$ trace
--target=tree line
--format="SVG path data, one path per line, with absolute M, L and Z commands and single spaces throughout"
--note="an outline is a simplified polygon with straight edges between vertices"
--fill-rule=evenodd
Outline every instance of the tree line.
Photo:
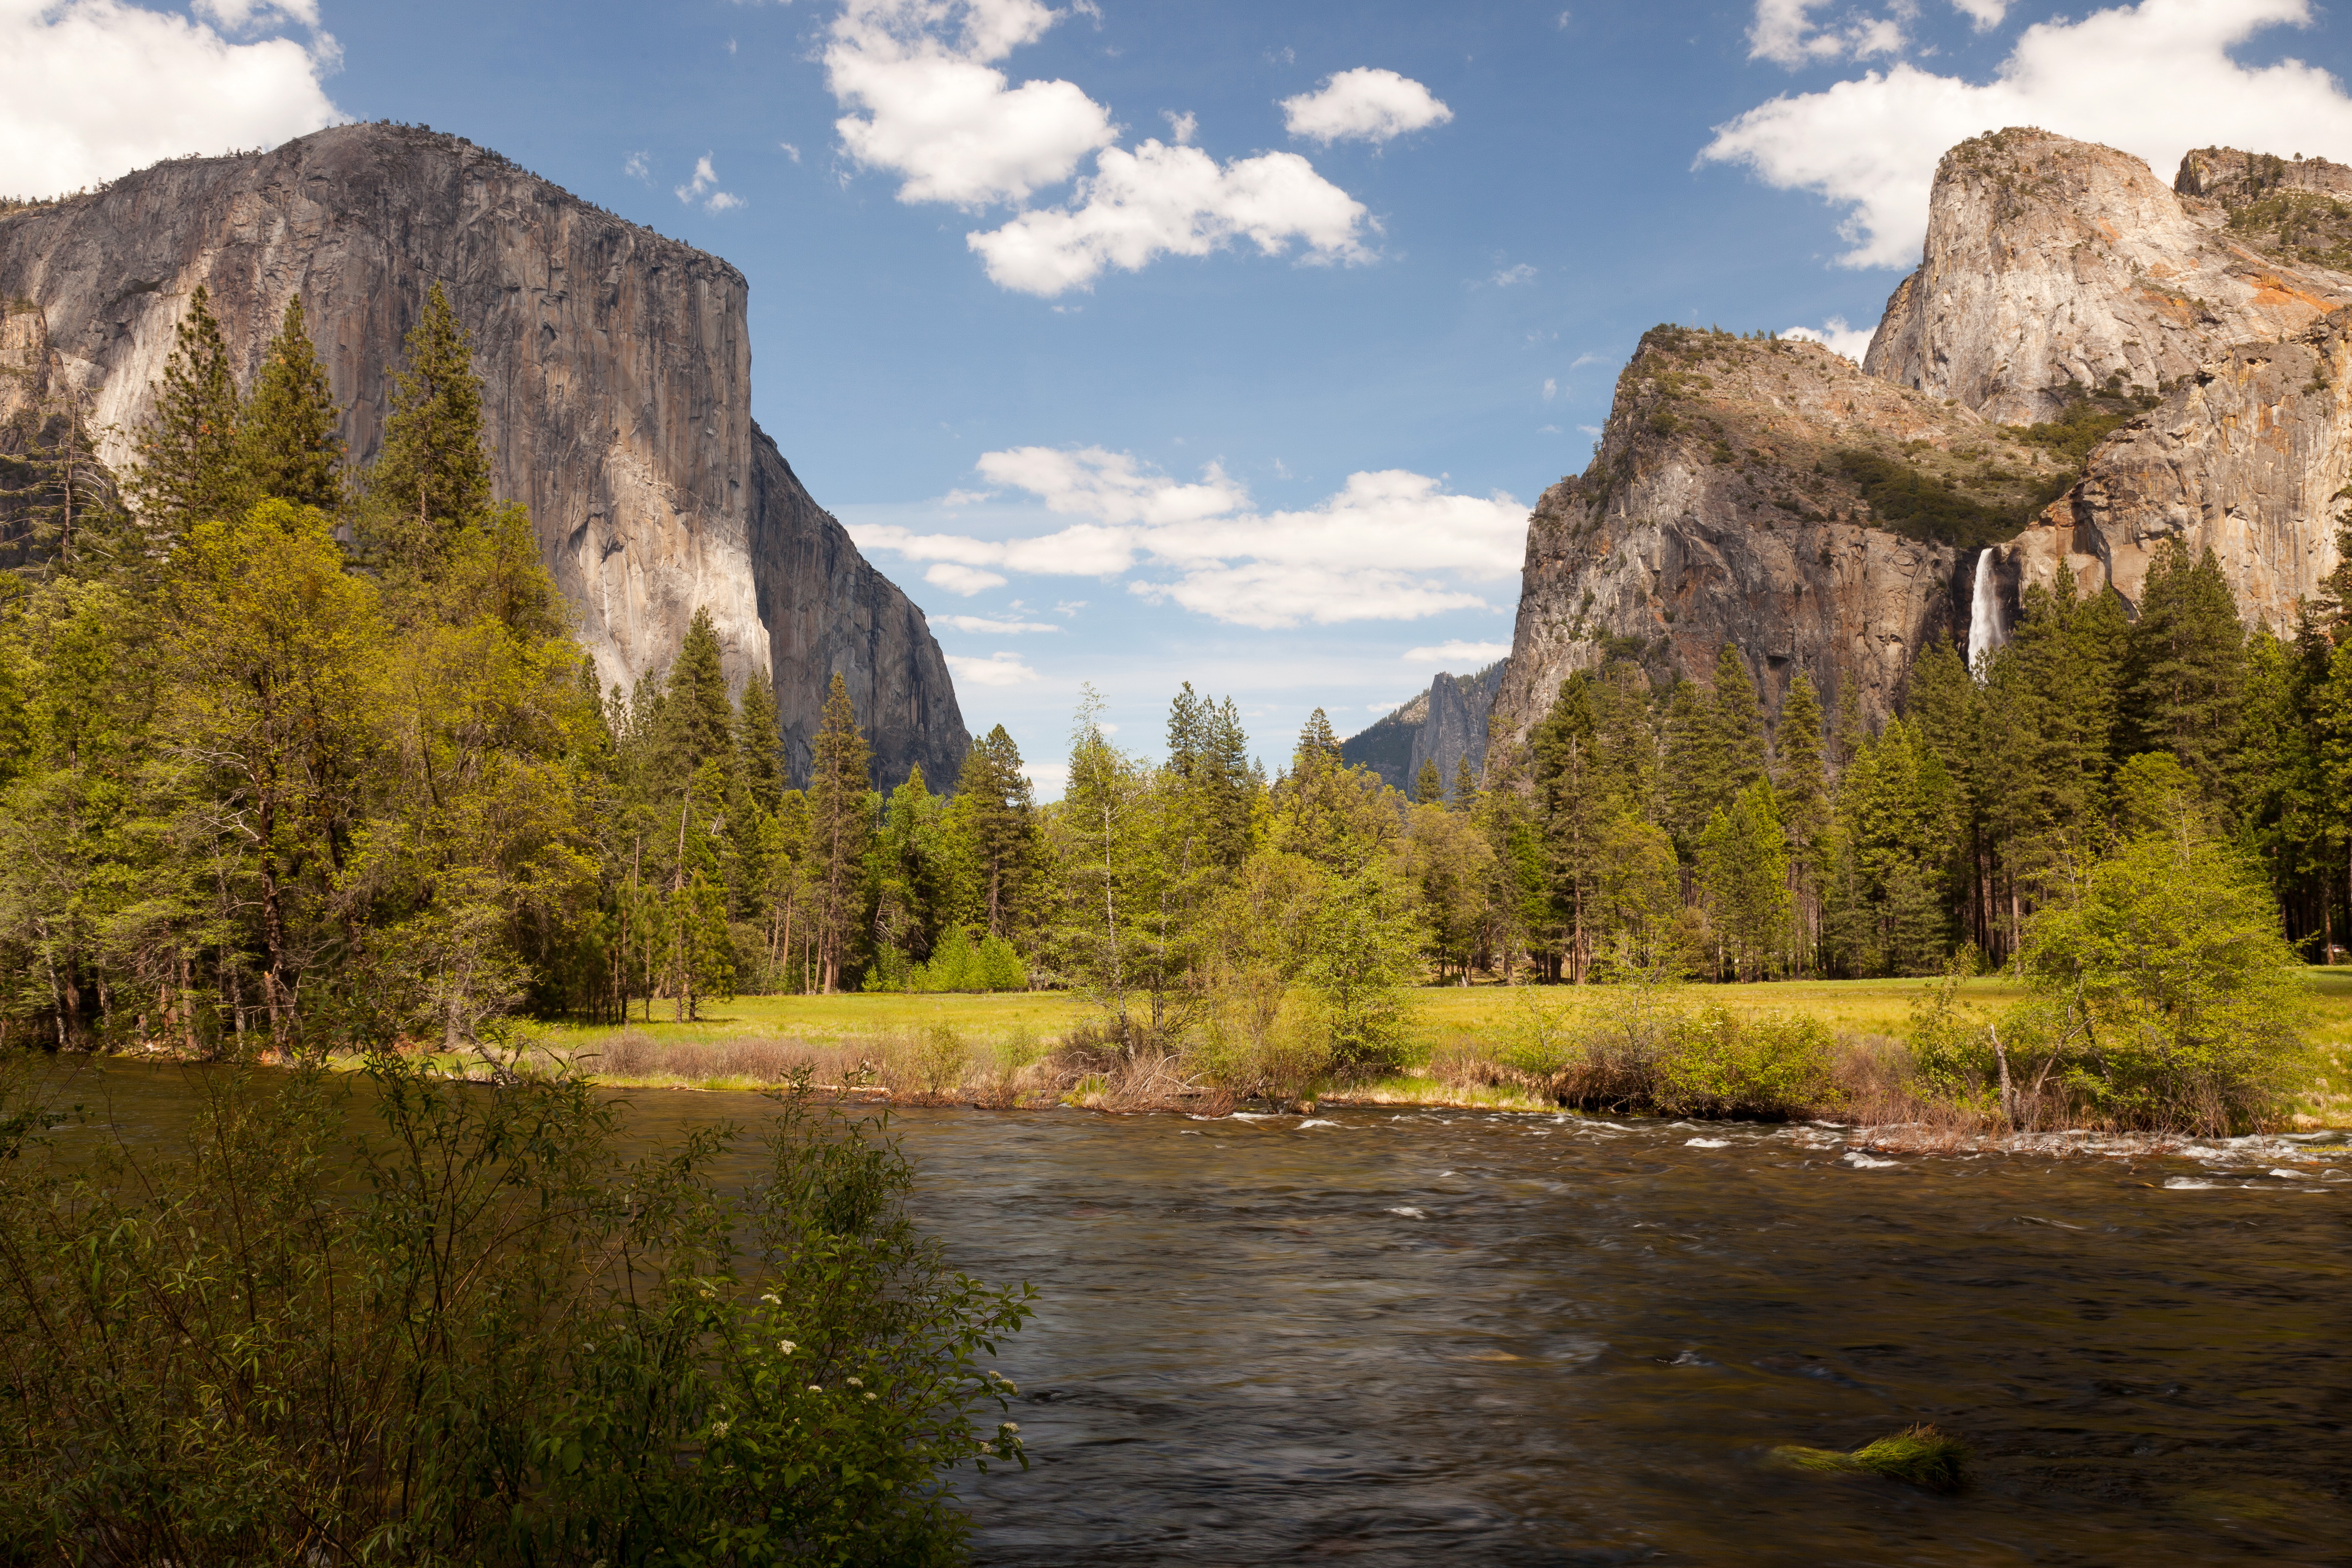
M 2342 567 L 2289 639 L 2242 626 L 2214 558 L 2165 551 L 2134 618 L 2113 593 L 2030 588 L 2011 639 L 1971 671 L 1948 645 L 1919 657 L 1896 714 L 1874 732 L 1798 675 L 1769 719 L 1742 651 L 1724 647 L 1710 681 L 1655 681 L 1627 656 L 1571 675 L 1524 746 L 1498 748 L 1484 779 L 1424 769 L 1409 797 L 1345 763 L 1319 710 L 1272 775 L 1253 757 L 1235 706 L 1181 689 L 1157 757 L 1115 747 L 1090 695 L 1074 728 L 1065 798 L 1041 807 L 1002 727 L 974 744 L 944 793 L 919 772 L 884 794 L 837 675 L 804 781 L 787 776 L 771 688 L 753 677 L 732 697 L 715 627 L 698 612 L 664 670 L 602 689 L 520 506 L 495 500 L 468 342 L 437 285 L 405 344 L 378 457 L 355 471 L 297 300 L 245 389 L 201 291 L 191 305 L 121 489 L 79 481 L 83 510 L 0 583 L 0 1026 L 20 1040 L 151 1039 L 194 1049 L 405 1037 L 463 1043 L 512 1015 L 683 1017 L 735 991 L 988 990 L 1056 984 L 1087 993 L 1123 1048 L 1192 1036 L 1370 1064 L 1395 1052 L 1402 986 L 1482 975 L 1568 981 L 1673 973 L 1727 980 L 1935 973 L 1961 947 L 2000 963 L 2102 856 L 2147 828 L 2187 820 L 2265 868 L 2290 936 L 2317 957 L 2343 927 L 2352 772 L 2352 613 Z

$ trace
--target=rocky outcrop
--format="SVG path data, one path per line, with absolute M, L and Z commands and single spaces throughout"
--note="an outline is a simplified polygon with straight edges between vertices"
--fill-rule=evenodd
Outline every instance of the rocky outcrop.
M 842 672 L 874 748 L 877 781 L 887 785 L 918 763 L 932 779 L 952 779 L 968 742 L 946 665 L 919 610 L 862 558 L 751 417 L 745 279 L 726 262 L 607 214 L 465 140 L 401 126 L 331 128 L 261 154 L 168 162 L 86 195 L 0 216 L 0 300 L 26 302 L 43 320 L 51 380 L 86 398 L 115 462 L 125 457 L 192 291 L 205 284 L 243 372 L 249 376 L 290 295 L 300 295 L 346 418 L 343 434 L 355 461 L 373 457 L 403 340 L 437 279 L 474 338 L 499 496 L 530 505 L 541 546 L 604 679 L 626 682 L 667 664 L 696 607 L 709 608 L 719 628 L 730 682 L 771 679 L 795 771 L 803 771 L 831 674 Z
M 1440 672 L 1424 692 L 1341 744 L 1341 755 L 1349 764 L 1372 767 L 1391 787 L 1412 792 L 1425 763 L 1435 763 L 1444 788 L 1452 791 L 1459 765 L 1466 756 L 1475 776 L 1483 771 L 1488 748 L 1488 720 L 1504 675 L 1506 661 L 1499 661 L 1468 677 Z
M 1966 635 L 1968 538 L 2012 535 L 2069 476 L 2054 459 L 1969 410 L 1869 375 L 1821 345 L 1661 326 L 1647 334 L 1622 375 L 1598 453 L 1585 473 L 1548 489 L 1531 516 L 1517 623 L 1491 728 L 1497 747 L 1522 742 L 1570 673 L 1616 658 L 1637 659 L 1657 681 L 1706 678 L 1726 642 L 1748 657 L 1769 714 L 1800 669 L 1809 673 L 1827 701 L 1847 700 L 1873 724 L 1892 711 L 1914 656 L 1932 640 Z
M 1896 289 L 1863 363 L 1871 373 L 2003 421 L 2027 424 L 2060 416 L 2083 388 L 2115 384 L 2168 391 L 2231 343 L 2289 338 L 2325 313 L 2352 303 L 2352 276 L 2233 229 L 2224 204 L 2197 193 L 2243 180 L 2243 155 L 2215 148 L 2189 155 L 2207 174 L 2184 167 L 2180 195 L 2127 153 L 2031 129 L 2012 129 L 1967 141 L 1944 155 L 1933 184 L 1922 266 Z
M 2315 594 L 2336 563 L 2336 516 L 2352 473 L 2352 309 L 2330 314 L 2284 342 L 2241 344 L 2191 374 L 2162 405 L 2120 428 L 2092 453 L 2086 476 L 2034 526 L 1994 552 L 2003 611 L 2010 614 L 2021 585 L 2071 574 L 2084 593 L 2110 584 L 2136 609 L 2150 563 L 2167 541 L 2180 540 L 2193 553 L 2212 548 L 2244 616 L 2284 634 L 2294 625 L 2298 601 Z

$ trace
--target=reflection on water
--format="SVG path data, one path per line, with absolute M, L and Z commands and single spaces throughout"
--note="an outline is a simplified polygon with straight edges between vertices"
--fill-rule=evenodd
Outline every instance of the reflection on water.
M 1044 1291 L 1037 1317 L 1004 1359 L 1034 1468 L 967 1485 L 988 1563 L 1247 1563 L 1325 1556 L 1354 1563 L 1900 1564 L 2352 1563 L 2343 1443 L 2352 1154 L 2338 1137 L 2203 1144 L 2167 1158 L 1994 1156 L 1886 1159 L 1847 1149 L 1841 1131 L 1414 1111 L 1336 1110 L 1313 1119 L 1106 1118 L 1082 1112 L 909 1111 L 898 1122 L 924 1174 L 919 1207 L 960 1266 L 995 1282 L 1026 1278 Z M 1851 1447 L 1918 1420 L 1940 1424 L 1977 1449 L 1976 1486 L 1957 1499 L 1773 1466 L 1774 1444 Z M 751 1096 L 643 1093 L 633 1119 L 649 1135 L 763 1110 Z M 159 1114 L 163 1080 L 119 1100 L 126 1121 Z

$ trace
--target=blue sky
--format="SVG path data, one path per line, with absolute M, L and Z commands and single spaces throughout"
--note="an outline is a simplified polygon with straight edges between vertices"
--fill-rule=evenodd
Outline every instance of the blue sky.
M 58 101 L 0 107 L 0 160 L 32 187 L 106 176 L 169 152 L 254 143 L 339 116 L 408 120 L 471 136 L 602 205 L 728 258 L 751 279 L 754 411 L 812 489 L 931 616 L 974 732 L 1005 722 L 1051 792 L 1080 681 L 1098 687 L 1124 742 L 1151 746 L 1178 682 L 1236 698 L 1270 761 L 1318 704 L 1350 732 L 1445 668 L 1473 668 L 1511 637 L 1520 521 L 1545 487 L 1583 468 L 1622 363 L 1643 329 L 1664 321 L 1866 331 L 1916 251 L 1928 174 L 1942 146 L 1995 124 L 2033 122 L 2139 152 L 2168 175 L 2183 148 L 2215 141 L 2352 159 L 2344 17 L 2308 0 L 2151 0 L 2103 12 L 2001 0 L 1612 5 L 1063 0 L 677 0 L 669 5 L 200 0 L 193 12 L 121 0 L 0 0 L 0 47 L 57 66 Z M 77 70 L 152 116 L 60 141 Z M 130 93 L 115 41 L 184 57 L 169 89 Z

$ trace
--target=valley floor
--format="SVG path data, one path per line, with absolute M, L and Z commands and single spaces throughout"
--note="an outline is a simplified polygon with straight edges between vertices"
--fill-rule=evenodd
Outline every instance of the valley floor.
M 815 1053 L 820 1079 L 870 1061 L 873 1081 L 901 1087 L 922 1070 L 910 1063 L 926 1036 L 943 1025 L 968 1046 L 971 1058 L 963 1083 L 948 1087 L 946 1095 L 985 1093 L 993 1061 L 1003 1049 L 1046 1051 L 1091 1013 L 1084 1000 L 1063 991 L 989 994 L 870 994 L 745 996 L 707 1005 L 699 1021 L 677 1022 L 665 1003 L 621 1026 L 534 1026 L 529 1037 L 551 1053 L 593 1063 L 605 1082 L 639 1087 L 744 1086 L 773 1078 L 768 1068 L 801 1046 Z M 1601 1000 L 1598 989 L 1563 986 L 1520 988 L 1482 984 L 1424 987 L 1412 993 L 1410 1055 L 1415 1068 L 1400 1077 L 1352 1087 L 1329 1097 L 1342 1102 L 1550 1109 L 1549 1104 L 1507 1083 L 1477 1083 L 1442 1068 L 1446 1059 L 1494 1059 L 1535 1006 L 1571 1016 Z M 1894 1040 L 1907 1033 L 1913 1010 L 1935 982 L 1906 979 L 1800 981 L 1691 987 L 1691 1000 L 1742 1012 L 1781 1011 L 1810 1015 L 1844 1040 Z M 2352 1126 L 2352 967 L 2310 971 L 2311 1037 L 2322 1047 L 2329 1067 L 2292 1109 L 2303 1126 Z M 2023 987 L 2003 977 L 1968 981 L 1960 993 L 1964 1005 L 1992 1013 L 2023 998 Z

